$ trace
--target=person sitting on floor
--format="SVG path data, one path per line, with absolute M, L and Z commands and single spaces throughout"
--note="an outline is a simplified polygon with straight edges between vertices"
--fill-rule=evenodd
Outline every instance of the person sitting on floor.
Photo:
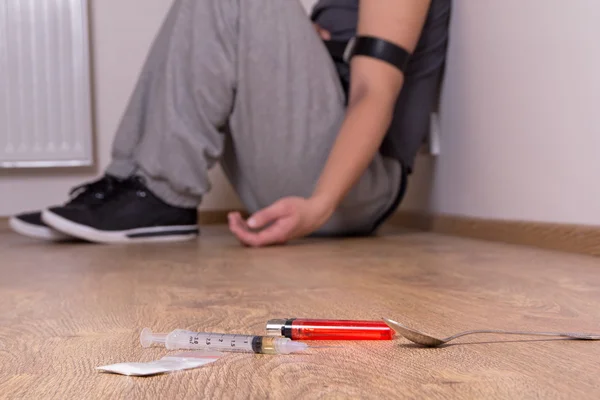
M 297 0 L 175 0 L 152 46 L 113 143 L 112 161 L 101 179 L 74 189 L 70 202 L 38 212 L 19 214 L 9 221 L 14 230 L 26 235 L 49 239 L 76 238 L 99 243 L 133 243 L 143 241 L 175 241 L 195 238 L 199 233 L 197 208 L 211 188 L 207 173 L 218 161 L 252 217 L 245 221 L 239 213 L 229 214 L 229 227 L 243 244 L 256 247 L 279 244 L 310 235 L 338 236 L 371 234 L 393 213 L 402 200 L 418 149 L 428 134 L 430 113 L 435 109 L 446 56 L 451 0 L 320 0 L 309 18 Z

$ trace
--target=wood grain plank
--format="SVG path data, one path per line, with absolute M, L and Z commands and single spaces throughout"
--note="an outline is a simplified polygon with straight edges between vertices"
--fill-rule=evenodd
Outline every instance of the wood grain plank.
M 597 258 L 431 234 L 400 231 L 389 228 L 379 237 L 342 240 L 306 240 L 283 247 L 258 250 L 243 248 L 221 227 L 207 227 L 198 242 L 124 246 L 101 246 L 89 244 L 45 244 L 5 232 L 0 234 L 0 387 L 1 398 L 178 398 L 271 399 L 493 398 L 596 399 L 600 394 L 595 371 L 600 354 L 599 342 L 489 336 L 465 338 L 446 348 L 423 350 L 404 341 L 317 343 L 333 347 L 312 349 L 306 354 L 287 356 L 231 354 L 205 368 L 149 378 L 130 378 L 98 373 L 95 366 L 124 361 L 149 361 L 166 355 L 164 348 L 142 349 L 137 336 L 144 326 L 163 332 L 178 328 L 224 332 L 262 334 L 266 320 L 279 317 L 368 318 L 390 317 L 441 336 L 472 328 L 501 328 L 600 331 L 600 277 Z

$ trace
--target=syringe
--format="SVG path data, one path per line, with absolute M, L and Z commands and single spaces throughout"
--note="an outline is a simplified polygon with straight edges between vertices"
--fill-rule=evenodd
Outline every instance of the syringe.
M 305 343 L 295 342 L 287 338 L 246 335 L 195 332 L 179 329 L 175 330 L 170 333 L 154 333 L 148 328 L 144 328 L 141 333 L 140 340 L 143 347 L 147 348 L 156 343 L 162 344 L 169 350 L 183 349 L 198 350 L 212 350 L 230 352 L 244 352 L 266 354 L 289 354 L 307 349 L 309 347 Z

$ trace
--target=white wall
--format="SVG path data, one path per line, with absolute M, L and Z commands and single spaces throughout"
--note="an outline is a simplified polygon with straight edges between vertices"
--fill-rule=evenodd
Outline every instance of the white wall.
M 441 213 L 489 218 L 600 225 L 600 48 L 597 43 L 600 36 L 600 3 L 596 0 L 579 0 L 567 2 L 560 0 L 522 0 L 484 1 L 456 0 L 455 4 L 451 48 L 442 108 L 442 154 L 435 164 L 422 159 L 422 172 L 426 178 L 417 182 L 417 191 L 424 195 L 431 192 L 430 202 L 412 201 L 408 208 L 419 208 Z M 432 169 L 433 187 L 429 188 L 428 178 L 428 169 Z
M 309 12 L 317 1 L 318 0 L 300 0 L 301 4 L 304 6 L 307 11 L 308 12 Z

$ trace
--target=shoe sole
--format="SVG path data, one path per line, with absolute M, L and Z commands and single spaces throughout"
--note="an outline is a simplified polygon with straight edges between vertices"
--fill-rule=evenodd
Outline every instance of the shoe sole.
M 9 218 L 9 225 L 12 230 L 18 234 L 32 238 L 48 241 L 53 241 L 58 242 L 73 239 L 73 237 L 51 228 L 28 223 L 15 217 Z
M 192 240 L 198 237 L 199 232 L 198 227 L 194 225 L 142 228 L 120 231 L 104 231 L 92 228 L 88 226 L 76 223 L 58 215 L 48 210 L 42 211 L 42 220 L 51 227 L 61 232 L 90 242 L 107 244 L 130 243 L 157 242 L 172 242 Z

